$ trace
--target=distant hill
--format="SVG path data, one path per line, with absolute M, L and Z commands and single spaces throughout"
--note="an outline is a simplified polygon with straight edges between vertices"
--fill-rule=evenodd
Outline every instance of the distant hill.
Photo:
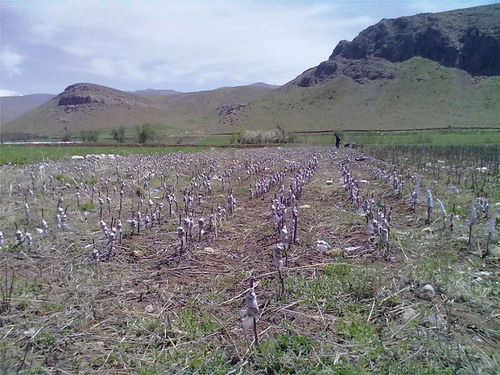
M 500 4 L 432 14 L 428 13 L 393 19 L 385 19 L 361 32 L 352 42 L 342 41 L 336 46 L 328 60 L 306 71 L 287 84 L 236 112 L 236 123 L 246 128 L 270 128 L 279 122 L 292 129 L 300 130 L 339 129 L 401 129 L 429 127 L 474 127 L 479 126 L 500 127 Z
M 248 85 L 250 86 L 261 87 L 271 89 L 271 90 L 280 87 L 279 85 L 273 85 L 262 82 L 258 82 Z
M 228 123 L 233 108 L 240 108 L 270 92 L 273 86 L 268 85 L 232 87 L 200 92 L 186 93 L 178 93 L 167 95 L 155 93 L 151 95 L 126 92 L 107 87 L 89 83 L 78 83 L 67 87 L 64 91 L 37 108 L 7 123 L 2 126 L 2 139 L 9 139 L 22 133 L 28 133 L 32 135 L 58 135 L 65 131 L 77 133 L 82 130 L 93 129 L 110 129 L 122 126 L 130 127 L 146 122 L 164 125 L 164 130 L 173 133 L 187 132 L 200 134 L 223 127 Z
M 52 94 L 30 94 L 32 95 L 16 96 L 12 96 L 0 97 L 0 119 L 2 125 L 20 116 L 41 105 L 56 96 Z
M 151 96 L 149 95 L 155 95 L 166 96 L 170 95 L 179 94 L 180 92 L 173 90 L 160 90 L 150 89 L 146 89 L 144 90 L 139 90 L 131 92 L 134 93 L 132 94 Z

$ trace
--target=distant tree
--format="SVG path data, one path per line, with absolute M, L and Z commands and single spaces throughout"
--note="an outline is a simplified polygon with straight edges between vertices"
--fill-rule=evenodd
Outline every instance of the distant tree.
M 126 127 L 122 126 L 117 129 L 113 129 L 111 132 L 111 134 L 114 140 L 121 144 L 125 142 L 125 128 Z
M 285 140 L 285 143 L 296 143 L 298 141 L 298 137 L 296 133 L 292 132 L 287 132 Z
M 285 143 L 287 139 L 287 132 L 285 127 L 283 124 L 277 123 L 276 128 L 276 132 L 275 130 L 276 136 L 276 142 L 279 143 Z
M 236 132 L 232 134 L 231 139 L 231 143 L 234 144 L 241 144 L 244 136 L 244 129 L 240 127 Z
M 99 138 L 100 131 L 96 130 L 82 130 L 80 133 L 83 141 L 96 143 L 98 140 L 98 136 Z
M 143 144 L 154 137 L 154 130 L 151 124 L 147 123 L 145 123 L 140 126 L 136 126 L 137 139 L 139 143 Z
M 65 132 L 63 133 L 62 138 L 61 137 L 62 142 L 69 142 L 71 140 L 72 134 L 70 130 L 67 130 L 67 128 L 65 128 Z

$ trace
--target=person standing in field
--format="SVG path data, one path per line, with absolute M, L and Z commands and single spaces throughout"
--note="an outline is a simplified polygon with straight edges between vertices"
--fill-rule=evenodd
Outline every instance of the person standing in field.
M 335 142 L 336 148 L 339 148 L 341 140 L 341 138 L 336 132 L 335 135 Z

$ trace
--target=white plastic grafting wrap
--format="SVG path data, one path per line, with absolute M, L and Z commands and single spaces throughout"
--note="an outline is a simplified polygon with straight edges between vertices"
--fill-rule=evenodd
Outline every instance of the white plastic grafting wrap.
M 246 303 L 246 310 L 245 315 L 242 319 L 243 329 L 249 329 L 253 325 L 253 319 L 258 317 L 259 313 L 259 309 L 255 292 L 254 288 L 250 288 L 247 292 L 245 297 Z

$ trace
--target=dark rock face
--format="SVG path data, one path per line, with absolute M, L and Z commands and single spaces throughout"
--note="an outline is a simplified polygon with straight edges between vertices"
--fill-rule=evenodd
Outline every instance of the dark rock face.
M 418 29 L 408 27 L 404 19 L 397 19 L 393 21 L 384 20 L 376 25 L 369 28 L 364 31 L 351 42 L 343 41 L 340 49 L 335 49 L 330 59 L 340 56 L 349 59 L 360 59 L 373 56 L 383 58 L 392 62 L 399 62 L 404 61 L 416 56 L 427 58 L 438 62 L 446 66 L 456 66 L 458 61 L 460 51 L 456 45 L 438 25 L 431 25 Z
M 90 101 L 92 101 L 90 96 L 84 96 L 75 95 L 71 96 L 67 96 L 61 97 L 58 103 L 58 106 L 72 105 L 87 104 L 92 102 Z
M 462 37 L 463 44 L 458 61 L 457 67 L 465 70 L 475 75 L 484 75 L 491 76 L 500 74 L 500 39 L 485 33 L 477 27 L 470 27 Z
M 216 109 L 218 116 L 222 118 L 222 123 L 226 125 L 233 125 L 242 119 L 241 110 L 247 106 L 246 104 L 236 103 L 226 104 L 220 106 Z
M 363 84 L 372 81 L 382 79 L 392 79 L 395 75 L 395 69 L 388 60 L 380 58 L 375 58 L 354 60 L 341 57 L 323 62 L 317 67 L 312 69 L 298 78 L 295 83 L 301 87 L 308 87 L 319 83 L 335 75 L 341 75 L 349 77 L 358 83 Z
M 78 83 L 67 87 L 64 91 L 56 97 L 57 102 L 57 106 L 61 108 L 66 113 L 82 111 L 92 111 L 101 110 L 107 107 L 125 107 L 140 106 L 144 105 L 146 99 L 132 94 L 107 87 L 88 83 Z
M 336 46 L 329 60 L 334 61 L 339 57 L 356 60 L 372 57 L 377 57 L 385 59 L 391 62 L 400 62 L 418 56 L 435 61 L 445 66 L 462 69 L 473 75 L 500 75 L 500 4 L 494 5 L 433 14 L 423 14 L 389 20 L 385 19 L 361 32 L 352 42 L 342 41 Z

